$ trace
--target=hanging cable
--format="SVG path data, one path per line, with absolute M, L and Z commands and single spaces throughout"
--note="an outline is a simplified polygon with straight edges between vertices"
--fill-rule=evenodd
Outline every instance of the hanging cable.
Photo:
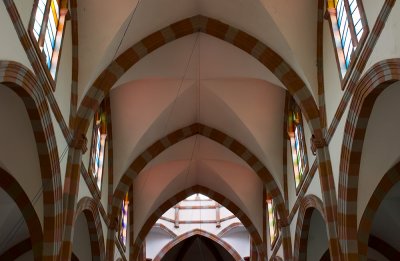
M 165 122 L 163 132 L 163 136 L 165 136 L 170 119 L 176 105 L 179 95 L 180 95 L 184 80 L 186 77 L 190 64 L 191 61 L 199 39 L 199 32 L 197 35 L 194 43 L 188 60 L 187 61 L 184 72 L 183 76 L 180 81 L 178 89 L 173 102 L 172 105 L 171 109 L 170 109 Z
M 130 26 L 133 20 L 133 18 L 142 0 L 139 0 L 132 13 L 131 13 L 129 21 L 125 29 L 122 37 L 113 56 L 112 60 L 113 62 L 115 58 L 123 41 Z M 10 243 L 15 236 L 16 234 L 24 223 L 24 217 L 22 216 L 17 222 L 17 223 L 14 227 L 10 232 L 1 243 L 0 245 L 2 245 L 6 242 Z M 44 188 L 43 184 L 37 192 L 31 202 L 34 207 L 42 194 Z M 67 153 L 69 147 L 67 144 L 66 146 L 61 155 L 60 154 L 59 162 L 61 162 Z M 45 185 L 46 190 L 51 184 L 51 182 L 49 182 Z M 94 97 L 96 97 L 100 89 L 96 89 Z M 89 110 L 86 110 L 85 114 L 84 112 L 85 118 L 89 114 Z
M 129 21 L 119 42 L 116 50 L 111 60 L 110 65 L 115 59 L 116 55 L 117 55 L 121 45 L 122 45 L 122 43 L 125 38 L 127 32 L 133 21 L 133 19 L 142 1 L 143 0 L 139 0 L 133 11 L 130 16 Z M 101 89 L 95 88 L 95 92 L 93 96 L 93 97 L 97 97 L 97 96 Z M 88 116 L 89 112 L 89 110 L 86 110 L 84 113 L 84 118 L 86 118 Z M 100 87 L 102 84 L 101 82 Z
M 25 223 L 25 220 L 23 215 L 21 215 L 21 216 L 13 227 L 8 234 L 0 244 L 1 245 L 6 245 L 7 243 L 7 248 L 4 249 L 8 249 L 9 244 L 12 242 L 15 237 L 17 233 Z M 50 186 L 52 184 L 50 180 L 44 185 L 42 184 L 39 188 L 35 195 L 31 201 L 32 206 L 35 206 L 42 195 L 44 188 L 47 190 Z M 60 156 L 59 161 L 60 163 L 66 155 L 66 151 L 68 151 L 68 146 L 67 144 L 65 148 L 63 151 Z M 22 211 L 18 208 L 20 212 Z
M 166 135 L 167 127 L 173 112 L 179 96 L 180 95 L 184 80 L 186 78 L 190 64 L 192 60 L 193 55 L 197 45 L 198 39 L 198 35 L 197 35 L 190 54 L 185 66 L 185 69 L 182 77 L 180 80 L 177 92 L 176 93 L 172 106 L 169 112 L 164 125 L 163 132 L 162 136 L 164 137 Z M 142 187 L 141 185 L 140 195 L 144 189 L 147 183 L 149 177 L 146 174 L 144 182 Z M 151 164 L 150 162 L 149 169 L 153 168 L 152 167 Z M 192 155 L 193 155 L 194 149 L 193 147 Z M 186 184 L 186 180 L 185 178 L 185 182 Z

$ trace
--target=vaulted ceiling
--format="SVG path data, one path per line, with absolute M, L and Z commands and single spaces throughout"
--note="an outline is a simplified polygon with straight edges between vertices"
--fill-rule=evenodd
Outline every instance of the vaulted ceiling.
M 198 32 L 183 37 L 164 45 L 147 55 L 134 65 L 115 83 L 110 93 L 112 117 L 114 162 L 114 184 L 117 184 L 132 162 L 153 143 L 172 132 L 195 123 L 199 123 L 219 130 L 244 145 L 270 172 L 281 190 L 283 185 L 282 167 L 284 110 L 286 90 L 284 86 L 274 74 L 249 54 L 226 42 L 203 33 Z M 79 35 L 79 102 L 100 73 L 119 55 L 145 37 L 175 22 L 198 15 L 213 18 L 254 36 L 282 57 L 302 79 L 316 98 L 316 50 L 317 2 L 311 0 L 303 1 L 301 6 L 295 5 L 290 1 L 229 0 L 171 0 L 121 1 L 117 2 L 85 0 L 78 3 Z M 172 146 L 151 161 L 134 182 L 135 227 L 139 228 L 150 214 L 169 198 L 188 187 L 198 184 L 215 190 L 231 200 L 247 214 L 260 232 L 262 228 L 262 212 L 259 207 L 262 203 L 263 184 L 247 163 L 224 146 L 202 136 L 196 135 Z M 296 27 L 309 28 L 300 32 Z

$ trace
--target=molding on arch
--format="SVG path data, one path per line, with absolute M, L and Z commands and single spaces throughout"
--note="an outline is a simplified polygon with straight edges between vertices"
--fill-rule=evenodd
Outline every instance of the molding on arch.
M 356 87 L 351 103 L 346 122 L 341 153 L 338 202 L 338 229 L 341 246 L 344 251 L 343 254 L 349 258 L 358 258 L 357 239 L 357 208 L 352 206 L 357 206 L 358 178 L 364 139 L 370 115 L 374 106 L 376 100 L 381 93 L 389 86 L 395 82 L 400 80 L 400 59 L 389 59 L 377 63 L 367 71 Z
M 294 260 L 296 261 L 303 260 L 307 260 L 307 244 L 311 218 L 313 211 L 317 210 L 321 215 L 324 220 L 326 226 L 328 224 L 324 209 L 324 206 L 322 200 L 316 196 L 311 194 L 304 197 L 301 202 L 297 220 L 295 235 L 294 248 Z M 330 249 L 333 244 L 330 244 Z M 326 229 L 328 230 L 328 226 Z
M 225 249 L 227 252 L 231 254 L 235 261 L 239 261 L 243 260 L 237 251 L 229 244 L 222 239 L 217 236 L 213 234 L 200 229 L 195 229 L 179 236 L 165 245 L 152 261 L 161 261 L 165 254 L 181 242 L 191 237 L 196 235 L 205 237 L 215 242 Z
M 264 256 L 267 254 L 265 245 L 262 240 L 256 229 L 252 223 L 249 217 L 234 203 L 228 199 L 224 196 L 210 189 L 200 185 L 196 185 L 186 189 L 178 193 L 174 196 L 167 200 L 162 204 L 149 216 L 138 234 L 132 247 L 133 247 L 133 258 L 137 257 L 141 246 L 152 227 L 159 218 L 169 209 L 179 202 L 191 195 L 198 193 L 205 195 L 221 204 L 239 218 L 243 225 L 247 230 L 257 249 L 259 256 Z
M 233 229 L 237 228 L 244 227 L 241 223 L 237 222 L 235 223 L 233 223 L 226 227 L 222 230 L 219 232 L 217 236 L 219 237 L 223 237 L 224 235 L 228 233 Z
M 105 260 L 105 250 L 103 232 L 102 226 L 99 213 L 98 214 L 97 204 L 95 200 L 89 197 L 85 197 L 80 199 L 77 205 L 77 208 L 74 217 L 74 224 L 80 214 L 84 214 L 88 224 L 88 228 L 90 237 L 91 251 L 93 261 L 94 260 Z
M 62 231 L 63 225 L 62 208 L 62 193 L 60 169 L 58 150 L 52 122 L 44 93 L 42 92 L 34 74 L 22 64 L 11 61 L 0 61 L 0 83 L 4 86 L 9 88 L 17 94 L 23 101 L 30 119 L 36 143 L 40 166 L 43 186 L 44 227 L 43 258 L 54 258 L 59 254 Z
M 0 167 L 0 186 L 13 200 L 18 207 L 25 221 L 28 228 L 30 234 L 28 239 L 29 249 L 32 249 L 35 260 L 42 260 L 43 241 L 42 226 L 39 219 L 37 214 L 30 200 L 16 179 L 6 171 Z M 7 259 L 7 257 L 3 254 L 0 259 L 4 258 Z M 13 250 L 22 250 L 17 248 Z M 4 253 L 7 254 L 8 250 Z
M 252 56 L 260 62 L 276 76 L 285 86 L 298 103 L 306 117 L 312 132 L 316 132 L 322 134 L 319 116 L 319 111 L 311 92 L 303 81 L 287 62 L 270 48 L 259 40 L 245 32 L 222 22 L 218 20 L 207 17 L 201 15 L 197 15 L 177 22 L 165 27 L 164 28 L 149 35 L 129 48 L 113 61 L 108 66 L 97 78 L 86 93 L 78 110 L 77 115 L 77 124 L 78 132 L 86 133 L 89 126 L 90 121 L 102 100 L 107 96 L 111 88 L 123 74 L 129 70 L 134 65 L 148 54 L 170 42 L 178 39 L 184 36 L 199 32 L 205 33 L 227 42 L 237 47 Z
M 358 229 L 358 243 L 360 260 L 367 260 L 368 244 L 370 233 L 375 215 L 379 207 L 387 194 L 400 180 L 400 162 L 397 162 L 397 164 L 387 171 L 379 183 L 376 187 L 372 195 L 369 200 L 367 205 L 363 213 Z
M 157 228 L 161 230 L 166 233 L 166 234 L 174 239 L 178 237 L 177 236 L 174 232 L 164 225 L 160 223 L 157 223 L 153 225 L 152 229 L 155 228 Z

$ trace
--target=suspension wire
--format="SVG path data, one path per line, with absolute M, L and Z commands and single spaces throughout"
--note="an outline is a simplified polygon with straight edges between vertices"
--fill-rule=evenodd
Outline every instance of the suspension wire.
M 201 103 L 200 97 L 201 93 L 200 92 L 200 76 L 201 64 L 200 60 L 201 54 L 201 38 L 199 39 L 198 56 L 198 61 L 197 80 L 197 122 L 200 123 L 200 101 Z M 202 201 L 199 194 L 200 210 L 200 229 L 202 229 Z M 200 141 L 198 144 L 197 151 L 197 155 L 199 155 L 200 147 Z M 197 141 L 197 137 L 200 135 L 196 135 L 196 139 L 195 144 L 196 146 Z M 192 158 L 190 164 L 192 163 L 193 157 Z M 199 35 L 201 34 L 199 33 L 198 33 Z
M 138 0 L 138 2 L 133 11 L 130 15 L 129 21 L 120 40 L 116 50 L 110 62 L 111 63 L 115 60 L 116 56 L 117 55 L 120 48 L 128 30 L 132 23 L 132 26 L 135 25 L 131 22 L 133 22 L 133 19 L 142 1 L 143 0 Z M 94 96 L 95 98 L 100 91 L 97 87 L 94 92 Z M 84 117 L 88 116 L 89 112 L 88 108 L 84 113 Z M 102 84 L 104 82 L 104 78 L 103 80 Z
M 197 33 L 196 40 L 195 44 L 194 44 L 191 56 L 193 55 L 195 48 L 198 42 L 198 61 L 197 80 L 196 85 L 197 95 L 195 95 L 196 102 L 195 100 L 196 105 L 196 115 L 197 123 L 199 120 L 200 106 L 199 83 L 199 75 L 200 67 L 199 69 L 200 63 L 200 33 Z M 195 142 L 192 150 L 188 168 L 186 174 L 184 186 L 186 187 L 189 174 L 192 164 L 196 147 L 199 149 L 200 144 L 198 144 L 198 135 L 196 135 L 195 138 Z
M 16 234 L 24 223 L 24 217 L 22 216 L 17 222 L 17 223 L 10 232 L 1 243 L 0 245 L 4 245 L 7 241 L 9 245 L 12 241 Z M 125 29 L 121 39 L 119 42 L 118 46 L 113 56 L 112 60 L 113 62 L 115 58 L 125 37 L 128 30 L 133 20 L 133 18 L 142 0 L 138 0 L 138 3 L 135 7 L 132 13 L 131 13 L 129 21 Z M 51 184 L 51 182 L 48 182 L 48 183 L 44 185 L 42 184 L 32 200 L 32 205 L 35 206 L 39 199 L 45 187 L 47 189 Z M 68 144 L 67 144 L 60 156 L 59 161 L 60 162 L 62 161 L 67 153 L 69 146 Z M 96 98 L 98 91 L 99 93 L 99 89 L 95 89 L 95 96 Z M 87 110 L 84 114 L 85 118 L 89 113 L 89 110 Z
M 15 237 L 18 231 L 20 231 L 21 227 L 24 225 L 25 221 L 24 217 L 25 216 L 21 215 L 16 223 L 7 235 L 3 240 L 0 245 L 7 245 L 7 246 L 6 250 L 10 244 Z M 52 183 L 50 182 L 52 181 L 46 181 L 48 182 L 44 185 L 42 184 L 39 188 L 32 200 L 30 200 L 33 207 L 35 206 L 42 195 L 43 190 L 49 188 Z M 59 162 L 61 162 L 64 158 L 69 147 L 68 144 L 67 144 L 60 156 L 59 158 Z M 17 209 L 21 212 L 22 215 L 22 212 L 19 208 Z
M 199 39 L 198 56 L 198 65 L 197 82 L 197 122 L 200 123 L 201 104 L 201 38 Z M 201 34 L 199 33 L 198 33 L 199 35 Z
M 202 237 L 198 237 L 197 239 L 197 243 L 199 250 L 199 251 L 201 254 L 201 260 L 205 261 L 203 260 L 205 260 L 204 254 L 201 247 L 200 242 L 200 238 Z
M 185 79 L 188 72 L 189 66 L 190 68 L 190 63 L 193 57 L 197 44 L 199 40 L 199 34 L 197 34 L 196 38 L 191 51 L 190 55 L 188 59 L 185 67 L 184 74 L 179 83 L 179 86 L 175 96 L 174 101 L 170 110 L 169 111 L 167 118 L 164 125 L 163 136 L 167 135 L 166 134 L 167 128 L 172 114 L 175 108 L 179 95 L 180 95 L 184 80 Z
M 171 108 L 168 113 L 165 123 L 164 122 L 163 132 L 162 136 L 164 137 L 166 134 L 167 128 L 170 121 L 178 99 L 182 89 L 183 83 L 187 75 L 193 56 L 195 50 L 199 39 L 199 34 L 198 34 L 193 44 L 193 46 L 185 66 L 184 72 L 179 82 L 178 89 L 177 91 L 173 102 Z M 141 187 L 139 195 L 142 193 L 148 181 L 149 177 L 149 175 L 145 175 L 144 183 Z M 185 183 L 186 185 L 187 178 L 189 171 L 190 165 L 186 172 Z M 191 155 L 192 155 L 191 158 L 192 160 L 193 156 L 195 146 L 194 145 Z M 150 169 L 152 168 L 152 164 L 150 161 L 149 168 Z M 197 136 L 196 139 L 197 141 Z M 195 144 L 196 146 L 196 141 Z
M 122 37 L 120 41 L 116 50 L 112 59 L 113 62 L 115 58 L 123 41 L 130 26 L 134 16 L 142 0 L 138 0 L 138 2 L 130 16 L 130 17 L 129 21 L 125 29 Z

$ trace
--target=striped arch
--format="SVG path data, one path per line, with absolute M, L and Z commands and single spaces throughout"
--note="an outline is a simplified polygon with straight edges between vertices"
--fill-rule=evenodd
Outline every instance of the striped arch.
M 200 185 L 196 185 L 180 192 L 168 200 L 167 200 L 161 205 L 151 214 L 142 227 L 135 240 L 133 247 L 133 257 L 136 258 L 139 252 L 141 246 L 152 227 L 159 218 L 169 209 L 179 202 L 192 195 L 196 193 L 200 193 L 216 201 L 225 207 L 235 215 L 239 218 L 243 225 L 247 230 L 257 249 L 259 256 L 266 256 L 267 252 L 261 238 L 256 229 L 252 223 L 249 217 L 234 203 L 228 199 L 224 196 L 210 189 Z
M 74 218 L 74 223 L 75 223 L 79 215 L 83 213 L 84 214 L 88 224 L 89 233 L 90 237 L 91 248 L 92 260 L 105 260 L 105 250 L 103 232 L 100 218 L 97 207 L 97 204 L 95 200 L 89 197 L 85 197 L 79 200 L 77 205 L 77 209 Z
M 231 254 L 235 261 L 238 261 L 243 260 L 236 250 L 229 244 L 217 236 L 215 236 L 215 235 L 200 229 L 195 229 L 179 236 L 165 245 L 153 260 L 154 261 L 161 261 L 162 259 L 173 247 L 177 245 L 181 242 L 191 237 L 196 236 L 196 235 L 205 237 L 215 242 L 225 249 L 227 252 Z
M 357 209 L 358 181 L 362 150 L 366 131 L 370 115 L 377 97 L 381 94 L 383 90 L 395 82 L 400 80 L 400 59 L 389 59 L 378 63 L 368 70 L 357 86 L 352 100 L 346 122 L 341 153 L 339 187 L 338 189 L 339 193 L 338 224 L 339 236 L 343 254 L 350 259 L 354 259 L 358 258 L 357 242 Z
M 307 247 L 308 235 L 310 227 L 311 216 L 315 210 L 319 212 L 327 225 L 327 219 L 325 214 L 324 209 L 323 203 L 321 199 L 314 195 L 307 195 L 301 200 L 300 205 L 297 222 L 295 234 L 294 251 L 294 260 L 296 261 L 303 260 L 307 260 Z M 330 248 L 334 245 L 330 244 Z
M 45 97 L 36 79 L 36 76 L 26 67 L 16 62 L 8 61 L 0 61 L 0 84 L 9 88 L 15 92 L 23 101 L 30 119 L 36 143 L 40 166 L 42 179 L 43 193 L 44 217 L 44 226 L 43 259 L 53 259 L 57 256 L 60 249 L 62 230 L 63 219 L 62 218 L 62 193 L 60 169 L 58 151 L 51 118 Z
M 124 173 L 115 189 L 112 205 L 112 216 L 111 220 L 116 220 L 116 218 L 120 212 L 121 203 L 129 188 L 132 184 L 135 178 L 148 163 L 165 150 L 171 146 L 183 140 L 195 135 L 201 135 L 210 139 L 224 146 L 243 159 L 247 163 L 266 185 L 269 192 L 274 199 L 277 205 L 277 209 L 281 218 L 282 230 L 288 229 L 288 224 L 286 218 L 288 215 L 281 192 L 272 175 L 259 159 L 244 146 L 233 138 L 218 130 L 199 123 L 196 123 L 171 133 L 154 143 L 133 161 L 127 171 Z M 283 240 L 284 246 L 287 255 L 291 256 L 291 246 L 290 233 L 281 233 L 284 235 Z
M 360 260 L 367 260 L 368 244 L 371 229 L 375 215 L 381 203 L 387 194 L 391 189 L 394 186 L 400 181 L 400 162 L 399 162 L 389 170 L 387 172 L 381 180 L 375 189 L 365 209 L 362 217 L 360 223 L 358 230 L 358 240 L 359 252 Z
M 0 167 L 0 187 L 13 199 L 15 203 L 18 207 L 21 212 L 24 219 L 26 223 L 30 234 L 28 240 L 29 245 L 29 249 L 32 249 L 34 255 L 34 259 L 38 261 L 42 259 L 43 237 L 41 224 L 37 214 L 30 200 L 16 179 L 6 171 Z M 14 259 L 3 254 L 0 259 L 4 260 L 9 259 Z M 22 252 L 17 254 L 23 254 Z
M 77 112 L 77 127 L 79 132 L 86 133 L 92 118 L 100 103 L 109 92 L 111 88 L 123 74 L 129 70 L 134 65 L 148 54 L 170 42 L 190 34 L 200 32 L 208 34 L 233 45 L 239 48 L 255 58 L 260 62 L 268 69 L 282 82 L 301 108 L 306 117 L 312 132 L 322 135 L 318 108 L 310 91 L 303 81 L 287 62 L 270 48 L 259 40 L 245 32 L 215 19 L 207 17 L 201 15 L 197 15 L 177 22 L 166 27 L 149 35 L 129 48 L 117 58 L 101 73 L 87 92 Z

